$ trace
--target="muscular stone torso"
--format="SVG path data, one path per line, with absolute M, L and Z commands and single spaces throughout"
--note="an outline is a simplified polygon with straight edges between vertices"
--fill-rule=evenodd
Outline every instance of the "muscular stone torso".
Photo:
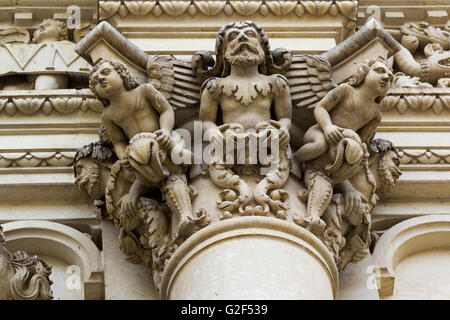
M 238 79 L 234 79 L 230 76 L 218 81 L 219 93 L 219 104 L 222 114 L 223 123 L 238 123 L 244 126 L 246 130 L 254 127 L 259 123 L 263 121 L 267 121 L 271 119 L 271 108 L 275 95 L 272 91 L 276 90 L 277 82 L 276 76 L 271 76 L 260 75 L 256 79 L 240 81 Z
M 377 116 L 380 112 L 380 106 L 374 101 L 368 101 L 359 99 L 357 90 L 351 87 L 347 87 L 345 90 L 345 98 L 342 100 L 329 112 L 332 123 L 340 127 L 350 129 L 356 132 Z M 364 101 L 364 105 L 359 105 L 357 101 Z
M 127 100 L 132 102 L 127 108 L 123 108 L 123 106 L 111 104 L 105 111 L 105 116 L 112 120 L 116 126 L 120 127 L 129 140 L 135 135 L 142 132 L 153 132 L 160 129 L 159 120 L 159 116 L 145 96 L 142 85 L 129 92 L 129 99 Z
M 271 115 L 270 110 L 272 101 L 271 97 L 265 97 L 259 96 L 249 105 L 245 106 L 238 102 L 232 97 L 222 96 L 220 100 L 220 104 L 224 123 L 238 123 L 243 125 L 245 129 L 254 128 L 259 122 L 263 121 L 267 121 L 271 119 Z

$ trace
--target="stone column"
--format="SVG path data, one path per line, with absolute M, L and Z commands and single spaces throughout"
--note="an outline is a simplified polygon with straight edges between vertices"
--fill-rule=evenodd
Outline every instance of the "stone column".
M 338 288 L 338 272 L 332 256 L 320 240 L 307 230 L 292 223 L 270 217 L 249 216 L 229 219 L 212 224 L 193 235 L 178 248 L 167 264 L 162 278 L 161 293 L 162 299 L 335 299 Z

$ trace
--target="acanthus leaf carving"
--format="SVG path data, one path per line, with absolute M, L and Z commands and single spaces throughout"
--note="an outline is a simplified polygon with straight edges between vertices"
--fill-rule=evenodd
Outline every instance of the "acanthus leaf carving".
M 351 20 L 356 21 L 356 17 L 358 5 L 358 1 L 336 1 L 335 3 L 337 7 L 338 7 L 340 11 L 346 18 Z
M 230 3 L 234 10 L 241 15 L 245 16 L 249 16 L 255 14 L 260 8 L 262 4 L 261 2 L 257 1 L 231 1 Z
M 166 13 L 172 16 L 178 16 L 183 14 L 188 8 L 190 4 L 190 2 L 184 1 L 160 1 L 159 4 Z
M 308 13 L 315 16 L 319 16 L 325 14 L 330 8 L 332 4 L 332 1 L 301 1 L 301 2 L 305 8 Z
M 156 5 L 156 1 L 126 1 L 124 4 L 131 13 L 138 16 L 143 16 L 149 14 L 155 6 Z
M 207 16 L 214 16 L 219 14 L 224 8 L 227 2 L 225 1 L 195 1 L 194 3 L 197 7 L 201 13 Z
M 293 11 L 294 11 L 297 5 L 297 1 L 267 1 L 266 4 L 270 9 L 272 13 L 278 16 L 283 16 L 287 15 Z
M 99 1 L 99 5 L 100 17 L 101 20 L 107 19 L 111 17 L 118 12 L 121 4 L 121 2 L 115 1 Z

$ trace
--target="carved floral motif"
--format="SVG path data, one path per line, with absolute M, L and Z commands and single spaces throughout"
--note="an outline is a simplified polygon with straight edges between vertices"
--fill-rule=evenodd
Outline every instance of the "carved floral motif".
M 354 29 L 356 21 L 356 14 L 358 1 L 268 1 L 196 1 L 137 1 L 119 0 L 117 1 L 99 1 L 100 15 L 100 19 L 105 20 L 117 14 L 123 17 L 130 15 L 143 16 L 151 14 L 155 16 L 159 16 L 164 13 L 171 16 L 179 16 L 187 12 L 191 15 L 195 15 L 199 13 L 208 16 L 214 16 L 223 12 L 229 16 L 235 13 L 244 16 L 251 16 L 258 13 L 264 16 L 271 14 L 278 16 L 284 16 L 294 13 L 299 17 L 308 14 L 315 16 L 321 16 L 328 13 L 334 16 L 341 13 L 346 19 L 345 25 L 347 29 Z

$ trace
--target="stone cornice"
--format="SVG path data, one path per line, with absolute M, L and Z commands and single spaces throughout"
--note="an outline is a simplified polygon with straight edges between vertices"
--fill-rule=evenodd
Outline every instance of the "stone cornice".
M 0 168 L 35 168 L 42 167 L 40 168 L 51 167 L 71 167 L 74 157 L 75 153 L 74 149 L 70 151 L 44 152 L 30 152 L 32 151 L 24 152 L 16 152 L 12 153 L 6 152 L 0 152 Z
M 327 14 L 334 16 L 341 13 L 346 19 L 348 24 L 352 24 L 353 28 L 356 20 L 358 1 L 340 1 L 336 0 L 332 1 L 276 1 L 271 0 L 263 1 L 242 1 L 238 0 L 216 1 L 200 1 L 196 0 L 176 1 L 142 1 L 115 0 L 111 1 L 99 1 L 99 10 L 100 20 L 107 19 L 115 15 L 119 15 L 123 17 L 130 15 L 141 16 L 152 15 L 158 17 L 164 14 L 172 16 L 177 16 L 188 15 L 193 16 L 197 15 L 214 16 L 224 13 L 229 16 L 235 13 L 244 16 L 252 16 L 259 15 L 266 16 L 271 14 L 277 16 L 286 16 L 293 13 L 299 17 L 308 14 L 314 16 L 321 16 Z
M 439 114 L 444 110 L 450 110 L 450 88 L 431 88 L 427 89 L 413 88 L 394 88 L 390 90 L 388 95 L 382 101 L 384 111 L 397 110 L 401 115 L 408 111 L 417 112 L 424 112 L 431 109 L 435 114 Z
M 103 109 L 101 102 L 95 98 L 89 89 L 75 90 L 77 89 L 64 89 L 66 90 L 27 91 L 29 90 L 5 91 L 0 91 L 0 115 L 13 116 L 19 114 L 32 115 L 41 112 L 47 115 L 56 112 L 63 114 L 70 114 L 79 110 L 86 112 L 89 110 L 97 113 L 101 113 Z

